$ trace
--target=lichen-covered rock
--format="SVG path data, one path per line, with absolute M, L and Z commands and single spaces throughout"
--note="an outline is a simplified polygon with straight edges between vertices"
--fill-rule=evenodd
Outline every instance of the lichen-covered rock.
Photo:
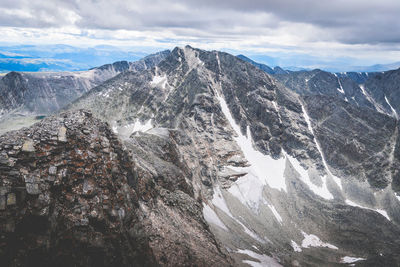
M 12 155 L 16 160 L 12 166 L 6 162 L 0 164 L 0 185 L 1 189 L 0 206 L 0 253 L 1 261 L 4 266 L 15 266 L 60 265 L 64 266 L 85 265 L 129 265 L 140 262 L 146 256 L 139 253 L 140 249 L 136 248 L 135 238 L 128 235 L 129 230 L 137 221 L 135 210 L 138 206 L 137 196 L 134 189 L 130 186 L 134 181 L 131 162 L 121 145 L 105 124 L 93 119 L 89 113 L 80 110 L 74 114 L 70 113 L 44 120 L 31 128 L 9 133 L 0 137 L 0 149 L 2 155 Z M 92 130 L 90 135 L 81 134 L 81 129 L 84 125 Z M 106 144 L 109 152 L 104 152 L 102 146 L 104 138 L 108 140 Z

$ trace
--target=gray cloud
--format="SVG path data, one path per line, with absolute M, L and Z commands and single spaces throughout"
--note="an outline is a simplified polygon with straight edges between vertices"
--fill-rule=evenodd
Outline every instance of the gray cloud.
M 43 1 L 13 0 L 0 0 L 0 26 L 10 27 L 57 28 L 66 26 L 92 30 L 116 30 L 120 29 L 135 31 L 169 31 L 177 36 L 188 37 L 230 40 L 243 36 L 272 36 L 276 37 L 289 35 L 304 42 L 322 41 L 327 42 L 340 42 L 346 44 L 371 44 L 386 43 L 396 45 L 400 44 L 400 0 L 367 0 L 302 0 L 246 0 L 207 0 L 147 1 L 141 0 L 127 1 L 119 0 L 65 1 L 61 0 Z

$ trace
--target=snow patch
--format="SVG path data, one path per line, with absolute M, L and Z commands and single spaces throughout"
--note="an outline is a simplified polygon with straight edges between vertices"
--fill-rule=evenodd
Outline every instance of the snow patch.
M 252 140 L 249 126 L 247 126 L 247 137 L 242 134 L 239 125 L 237 125 L 232 116 L 224 98 L 216 94 L 219 101 L 222 111 L 237 135 L 234 139 L 241 149 L 245 157 L 250 164 L 250 167 L 243 168 L 241 167 L 230 167 L 233 169 L 239 171 L 245 171 L 248 173 L 240 178 L 230 187 L 228 191 L 246 205 L 257 212 L 259 209 L 259 204 L 263 201 L 262 192 L 264 186 L 268 184 L 270 187 L 286 191 L 286 185 L 284 175 L 285 165 L 285 158 L 281 158 L 275 161 L 272 157 L 263 154 L 253 148 Z M 277 211 L 272 205 L 268 205 L 278 222 L 282 224 L 282 218 Z
M 283 174 L 285 169 L 285 159 L 283 158 L 276 160 L 269 156 L 265 155 L 258 151 L 253 148 L 252 140 L 249 126 L 247 126 L 247 137 L 242 134 L 239 125 L 237 125 L 232 116 L 229 109 L 227 104 L 224 98 L 218 95 L 217 97 L 219 101 L 222 111 L 232 127 L 238 136 L 233 138 L 237 143 L 241 149 L 245 157 L 251 165 L 249 168 L 249 170 L 255 177 L 259 179 L 262 185 L 266 185 L 267 184 L 271 187 L 280 190 L 287 191 L 286 186 L 285 179 Z M 247 179 L 247 175 L 239 179 Z
M 340 93 L 345 94 L 345 92 L 341 83 L 340 78 L 336 75 L 338 74 L 334 74 L 336 77 L 338 81 L 339 85 L 340 88 L 337 88 L 337 89 Z
M 165 89 L 167 84 L 167 78 L 166 74 L 162 75 L 163 76 L 156 74 L 153 78 L 153 79 L 150 83 L 151 86 L 159 86 L 163 89 Z
M 341 179 L 334 175 L 332 173 L 329 168 L 324 156 L 322 152 L 322 150 L 315 136 L 311 123 L 310 119 L 303 105 L 301 103 L 303 113 L 307 124 L 308 128 L 314 137 L 314 140 L 317 148 L 321 156 L 323 164 L 327 172 L 333 179 L 342 191 L 343 190 L 342 185 Z M 326 177 L 325 180 L 326 182 Z
M 340 262 L 343 263 L 354 263 L 354 262 L 366 260 L 365 258 L 359 258 L 347 256 L 343 257 L 342 257 Z
M 390 107 L 392 111 L 392 112 L 396 119 L 398 119 L 398 115 L 396 111 L 393 107 L 388 100 L 386 96 L 384 96 L 386 102 Z
M 391 221 L 391 220 L 386 211 L 382 209 L 375 209 L 363 206 L 360 205 L 350 200 L 346 199 L 345 203 L 348 205 L 360 208 L 365 209 L 371 210 L 379 213 L 383 216 L 388 220 Z
M 394 193 L 396 198 L 400 201 L 400 196 L 398 195 L 396 194 L 398 193 Z
M 273 104 L 276 111 L 278 112 L 278 107 L 276 102 L 274 101 L 272 101 Z
M 96 70 L 94 69 L 92 69 L 92 70 L 76 72 L 73 72 L 73 76 L 80 78 L 88 79 L 90 80 L 94 80 L 94 78 Z
M 366 96 L 368 98 L 367 94 L 365 90 L 365 85 L 364 84 L 360 84 L 359 86 L 361 90 L 365 97 Z
M 278 115 L 278 117 L 281 124 L 282 122 L 282 121 L 279 111 L 277 103 L 274 101 L 272 101 L 274 107 Z
M 266 244 L 265 240 L 260 237 L 252 231 L 245 226 L 245 225 L 232 215 L 223 196 L 220 188 L 219 187 L 215 187 L 214 189 L 214 193 L 212 201 L 212 204 L 216 207 L 217 207 L 225 213 L 243 228 L 244 232 L 251 237 L 261 243 Z
M 118 134 L 118 128 L 115 124 L 113 127 L 112 125 L 112 129 L 114 133 Z
M 228 229 L 220 219 L 213 209 L 209 206 L 208 205 L 204 205 L 203 209 L 203 213 L 204 217 L 207 222 L 217 226 L 225 230 L 226 231 L 228 231 Z
M 113 132 L 117 134 L 121 137 L 129 137 L 132 133 L 137 132 L 145 132 L 153 128 L 151 121 L 151 119 L 143 123 L 142 124 L 138 118 L 133 124 L 128 124 L 120 126 L 118 126 L 116 122 L 113 123 L 112 128 Z
M 156 127 L 158 128 L 152 128 L 146 131 L 146 133 L 158 136 L 165 138 L 168 138 L 169 136 L 169 129 L 167 128 L 160 128 Z
M 109 98 L 110 96 L 110 92 L 115 88 L 111 88 L 106 91 L 102 92 L 101 92 L 97 95 L 99 95 L 103 97 Z
M 218 52 L 216 52 L 216 58 L 218 66 L 219 73 L 222 73 L 220 60 Z
M 193 69 L 199 66 L 203 66 L 204 65 L 204 61 L 203 63 L 198 56 L 198 53 L 192 48 L 186 46 L 184 49 L 184 52 L 185 58 L 190 69 L 188 72 L 189 72 Z
M 239 221 L 240 220 L 235 219 L 235 221 L 241 225 L 244 230 L 245 233 L 254 239 L 263 244 L 267 243 L 265 241 L 265 240 L 260 237 L 252 231 L 245 226 L 244 224 Z
M 139 119 L 137 119 L 135 123 L 133 125 L 132 133 L 140 131 L 141 132 L 145 132 L 153 128 L 151 121 L 151 119 L 145 122 L 146 123 L 141 123 Z
M 382 108 L 381 104 L 379 104 L 367 93 L 369 92 L 366 92 L 365 88 L 365 84 L 360 84 L 359 86 L 363 94 L 364 94 L 368 101 L 372 103 L 376 108 L 378 112 L 382 113 L 387 114 L 387 113 L 384 108 Z
M 262 201 L 262 192 L 264 185 L 256 175 L 252 171 L 250 168 L 236 168 L 248 172 L 246 175 L 240 178 L 234 183 L 232 185 L 228 190 L 231 194 L 241 201 L 245 205 L 246 205 L 257 213 L 259 209 L 259 205 Z
M 326 180 L 326 176 L 321 177 L 322 181 L 322 186 L 318 186 L 314 184 L 311 180 L 307 171 L 301 166 L 299 161 L 293 157 L 289 155 L 286 155 L 289 160 L 294 168 L 300 175 L 301 179 L 311 190 L 313 192 L 317 195 L 321 196 L 322 198 L 329 199 L 327 200 L 333 199 L 333 195 L 328 191 Z
M 291 240 L 291 245 L 294 251 L 297 252 L 302 252 L 302 249 L 301 248 L 295 241 Z
M 268 205 L 268 206 L 271 210 L 277 220 L 281 225 L 283 221 L 282 218 L 277 211 L 273 205 L 269 204 Z
M 212 204 L 220 209 L 226 213 L 229 217 L 234 218 L 229 209 L 225 200 L 219 187 L 215 187 L 214 189 L 214 193 L 212 201 Z
M 301 245 L 303 248 L 316 247 L 326 247 L 332 249 L 337 249 L 339 248 L 331 244 L 327 243 L 321 241 L 320 238 L 315 235 L 311 234 L 308 234 L 302 231 L 304 238 Z
M 258 262 L 256 261 L 247 260 L 243 260 L 243 262 L 248 264 L 253 267 L 263 267 L 267 266 L 272 267 L 282 266 L 273 258 L 265 255 L 263 254 L 259 254 L 247 249 L 243 250 L 240 249 L 236 251 L 238 252 L 236 253 L 245 254 L 253 258 L 258 260 Z

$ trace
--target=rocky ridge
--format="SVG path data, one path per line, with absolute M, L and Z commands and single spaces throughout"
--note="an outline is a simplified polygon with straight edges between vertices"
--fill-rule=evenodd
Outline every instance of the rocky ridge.
M 137 72 L 153 67 L 166 57 L 171 51 L 167 50 L 154 54 L 150 55 L 136 62 L 128 62 L 124 61 L 106 65 L 86 71 L 74 72 L 36 73 L 27 73 L 11 72 L 4 76 L 0 81 L 0 128 L 11 130 L 30 125 L 39 118 L 50 114 L 59 110 L 92 88 L 121 73 L 126 71 Z M 19 121 L 19 125 L 13 126 L 16 120 Z

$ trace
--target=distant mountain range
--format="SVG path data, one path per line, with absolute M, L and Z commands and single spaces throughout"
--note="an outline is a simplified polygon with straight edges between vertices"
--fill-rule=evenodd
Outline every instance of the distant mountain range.
M 121 61 L 135 61 L 149 54 L 161 50 L 156 48 L 141 47 L 131 48 L 122 48 L 106 45 L 102 45 L 85 48 L 59 44 L 57 45 L 0 45 L 0 73 L 15 71 L 27 72 L 78 71 L 86 70 L 112 62 Z M 299 55 L 297 54 L 289 55 L 277 53 L 272 55 L 253 54 L 245 56 L 241 54 L 238 57 L 248 62 L 253 61 L 264 65 L 266 69 L 271 68 L 267 73 L 272 74 L 277 74 L 287 70 L 291 71 L 310 70 L 318 68 L 330 72 L 379 72 L 396 69 L 400 67 L 400 61 L 388 64 L 377 64 L 369 66 L 360 64 L 356 66 L 356 60 L 351 58 L 322 59 L 311 55 Z M 235 53 L 243 53 L 240 50 Z
M 125 50 L 111 46 L 98 46 L 87 48 L 81 48 L 65 45 L 19 45 L 17 46 L 0 46 L 0 72 L 21 71 L 27 72 L 48 71 L 75 71 L 86 70 L 112 62 L 125 60 L 134 61 L 138 60 L 148 54 L 143 52 L 136 52 Z
M 371 66 L 363 67 L 362 66 L 358 67 L 354 67 L 355 69 L 355 71 L 362 72 L 380 72 L 397 69 L 400 68 L 400 62 L 393 62 L 395 63 L 385 64 L 376 64 Z
M 123 72 L 138 72 L 155 66 L 169 54 L 170 50 L 166 50 L 153 54 L 149 55 L 140 60 L 134 62 L 120 61 L 84 71 L 68 72 L 10 72 L 1 76 L 0 83 L 0 134 L 5 131 L 20 127 L 20 124 L 31 123 L 35 122 L 37 119 L 56 111 L 63 107 L 94 87 L 98 86 L 107 80 L 114 77 Z
M 387 64 L 376 64 L 368 66 L 357 65 L 349 65 L 347 60 L 340 60 L 337 62 L 328 62 L 320 61 L 316 58 L 310 56 L 310 59 L 303 59 L 295 60 L 290 58 L 286 59 L 278 59 L 268 56 L 261 56 L 257 55 L 245 56 L 241 54 L 236 57 L 238 57 L 250 63 L 255 62 L 258 64 L 263 65 L 262 69 L 270 74 L 275 74 L 275 72 L 267 71 L 269 67 L 269 69 L 275 69 L 275 67 L 273 68 L 270 66 L 277 66 L 282 69 L 290 71 L 312 70 L 317 68 L 325 71 L 334 72 L 381 72 L 400 68 L 400 61 Z

